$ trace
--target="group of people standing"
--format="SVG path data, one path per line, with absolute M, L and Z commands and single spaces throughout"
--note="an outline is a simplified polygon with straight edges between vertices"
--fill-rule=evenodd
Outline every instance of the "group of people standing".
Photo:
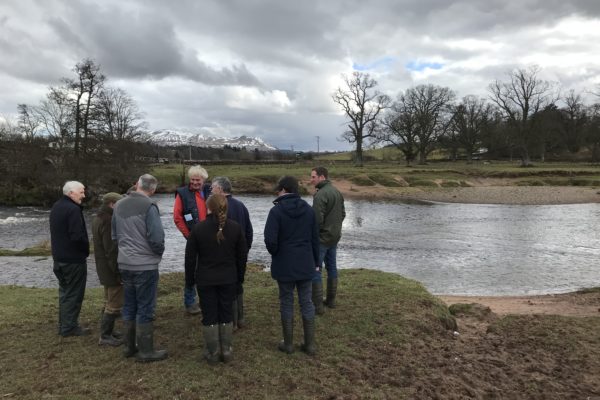
M 184 309 L 190 315 L 202 314 L 202 329 L 205 346 L 203 356 L 210 364 L 232 360 L 232 331 L 245 325 L 243 288 L 248 253 L 252 245 L 253 229 L 246 206 L 231 195 L 231 183 L 227 177 L 215 177 L 207 184 L 208 174 L 200 165 L 188 169 L 189 183 L 177 189 L 173 212 L 174 223 L 186 240 L 185 258 Z M 94 253 L 100 283 L 104 286 L 104 308 L 100 325 L 99 345 L 119 346 L 124 343 L 124 355 L 143 362 L 167 359 L 167 350 L 155 350 L 153 337 L 159 266 L 165 247 L 165 235 L 157 205 L 151 198 L 159 183 L 152 175 L 144 174 L 126 195 L 109 192 L 102 197 L 102 206 L 92 221 Z M 303 323 L 304 339 L 301 349 L 310 355 L 315 354 L 315 314 L 323 314 L 323 305 L 334 308 L 337 289 L 336 249 L 345 213 L 343 196 L 328 180 L 328 170 L 317 166 L 311 172 L 311 182 L 317 190 L 312 207 L 300 197 L 298 180 L 290 176 L 280 178 L 275 188 L 277 196 L 267 218 L 264 231 L 265 244 L 272 257 L 271 274 L 278 284 L 283 338 L 278 349 L 288 354 L 293 352 L 293 317 L 294 289 L 297 291 Z M 59 335 L 64 337 L 89 335 L 90 329 L 79 326 L 79 315 L 85 291 L 89 242 L 82 205 L 85 194 L 84 184 L 70 180 L 63 187 L 64 196 L 55 203 L 50 214 L 51 245 L 54 262 L 53 269 L 59 283 Z M 321 269 L 323 263 L 327 271 L 327 294 L 324 302 Z M 122 315 L 124 333 L 115 330 L 115 320 Z

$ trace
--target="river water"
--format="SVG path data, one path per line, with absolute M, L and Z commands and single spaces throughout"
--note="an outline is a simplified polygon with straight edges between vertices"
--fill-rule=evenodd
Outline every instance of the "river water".
M 541 206 L 458 204 L 437 203 L 424 205 L 347 200 L 342 240 L 338 246 L 338 267 L 375 269 L 399 274 L 420 281 L 434 294 L 475 295 L 513 295 L 559 293 L 600 285 L 600 272 L 597 265 L 600 259 L 600 234 L 597 227 L 600 216 L 600 204 L 555 205 Z M 34 245 L 49 238 L 48 216 L 49 210 L 29 207 L 19 208 L 0 208 L 0 248 L 20 249 Z M 12 284 L 41 287 L 56 287 L 56 280 L 52 274 L 51 257 L 0 257 L 0 284 Z M 156 195 L 166 233 L 166 250 L 160 267 L 162 272 L 182 271 L 185 241 L 172 222 L 173 195 Z M 263 242 L 264 224 L 273 199 L 265 196 L 237 196 L 249 209 L 255 233 L 249 260 L 269 267 L 270 259 Z M 91 286 L 98 285 L 92 257 L 90 257 L 88 279 Z M 91 220 L 91 212 L 85 216 Z

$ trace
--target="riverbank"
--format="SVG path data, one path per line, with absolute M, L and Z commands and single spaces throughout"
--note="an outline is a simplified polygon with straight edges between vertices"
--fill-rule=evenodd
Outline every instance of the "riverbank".
M 208 366 L 201 359 L 202 340 L 199 319 L 184 316 L 181 303 L 182 273 L 162 275 L 159 286 L 155 339 L 157 346 L 169 349 L 169 358 L 163 362 L 144 365 L 122 357 L 119 349 L 97 347 L 99 309 L 103 306 L 101 288 L 87 290 L 81 316 L 82 322 L 92 327 L 93 336 L 61 339 L 56 335 L 57 289 L 35 289 L 0 286 L 0 305 L 4 315 L 0 323 L 1 356 L 0 395 L 4 398 L 40 398 L 44 397 L 157 399 L 230 398 L 264 399 L 295 398 L 359 399 L 366 398 L 430 399 L 475 398 L 547 399 L 584 398 L 600 395 L 600 348 L 597 335 L 600 319 L 535 315 L 507 316 L 462 311 L 457 313 L 457 326 L 441 301 L 430 294 L 418 283 L 393 274 L 364 270 L 341 270 L 338 307 L 317 318 L 316 335 L 319 351 L 315 357 L 308 357 L 299 350 L 288 356 L 275 349 L 280 338 L 277 288 L 270 275 L 254 267 L 248 272 L 245 289 L 247 327 L 234 334 L 234 360 L 230 365 Z M 301 343 L 301 323 L 297 314 L 294 343 Z
M 352 198 L 370 200 L 459 203 L 474 204 L 498 204 L 531 205 L 576 204 L 600 202 L 600 189 L 593 187 L 563 186 L 512 186 L 508 181 L 503 181 L 504 185 L 499 185 L 498 180 L 480 180 L 476 183 L 480 186 L 460 187 L 386 187 L 381 185 L 365 186 L 358 186 L 349 180 L 333 180 L 334 185 L 348 198 Z

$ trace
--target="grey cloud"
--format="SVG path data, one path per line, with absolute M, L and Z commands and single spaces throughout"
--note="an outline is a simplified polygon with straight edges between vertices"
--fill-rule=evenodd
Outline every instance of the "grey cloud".
M 105 8 L 87 3 L 71 9 L 73 14 L 67 17 L 70 25 L 63 19 L 54 18 L 50 22 L 56 33 L 66 42 L 76 46 L 80 57 L 91 56 L 99 62 L 108 74 L 115 77 L 136 78 L 152 78 L 159 79 L 174 75 L 183 77 L 210 85 L 258 85 L 258 79 L 242 64 L 227 68 L 215 69 L 193 56 L 177 36 L 173 25 L 168 18 L 154 11 L 142 9 L 136 13 L 116 8 Z

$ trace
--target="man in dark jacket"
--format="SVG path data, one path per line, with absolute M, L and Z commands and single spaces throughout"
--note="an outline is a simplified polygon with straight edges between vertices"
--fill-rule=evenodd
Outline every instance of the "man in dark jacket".
M 154 350 L 153 319 L 159 274 L 158 269 L 165 247 L 165 235 L 156 203 L 149 198 L 155 193 L 158 182 L 152 175 L 146 174 L 139 178 L 135 191 L 115 204 L 112 220 L 112 239 L 117 241 L 118 249 L 118 265 L 124 289 L 123 322 L 125 330 L 125 357 L 136 355 L 136 361 L 144 362 L 157 361 L 167 358 L 166 350 Z
M 123 304 L 123 287 L 118 269 L 117 260 L 118 251 L 116 242 L 112 240 L 111 233 L 111 221 L 115 204 L 123 197 L 119 193 L 109 192 L 104 195 L 102 199 L 103 203 L 99 211 L 94 218 L 92 222 L 92 229 L 94 248 L 94 255 L 96 263 L 96 268 L 100 283 L 104 286 L 104 307 L 101 322 L 99 345 L 119 346 L 123 343 L 120 338 L 113 335 L 115 322 L 116 318 L 120 315 Z
M 89 335 L 90 329 L 79 326 L 79 316 L 85 291 L 87 274 L 87 264 L 86 260 L 89 255 L 89 241 L 81 204 L 85 196 L 85 188 L 82 183 L 75 181 L 67 181 L 63 188 L 63 196 L 53 205 L 50 215 L 50 224 L 52 255 L 54 260 L 53 271 L 58 280 L 59 286 L 59 320 L 58 333 L 64 337 Z
M 318 268 L 313 279 L 313 301 L 315 305 L 317 314 L 323 314 L 323 287 L 321 273 L 323 262 L 327 271 L 327 294 L 324 304 L 330 308 L 334 308 L 337 289 L 338 277 L 336 259 L 337 245 L 341 237 L 342 224 L 345 217 L 344 199 L 340 192 L 334 187 L 328 179 L 328 170 L 324 167 L 314 167 L 311 172 L 311 182 L 315 187 L 317 191 L 314 195 L 313 202 L 313 208 L 316 214 L 319 227 L 320 251 Z
M 271 275 L 277 281 L 279 288 L 280 307 L 282 327 L 284 340 L 279 345 L 279 350 L 289 354 L 294 351 L 293 342 L 293 302 L 294 288 L 297 288 L 303 323 L 304 333 L 304 343 L 301 348 L 309 355 L 315 354 L 316 350 L 314 321 L 315 317 L 315 309 L 311 299 L 311 282 L 318 264 L 319 254 L 319 247 L 318 228 L 314 211 L 298 194 L 298 182 L 293 176 L 283 176 L 275 188 L 278 196 L 268 215 L 264 232 L 264 238 L 267 249 L 272 256 Z
M 240 201 L 233 197 L 231 193 L 232 187 L 230 180 L 226 177 L 215 177 L 212 181 L 211 192 L 215 194 L 220 194 L 225 195 L 228 203 L 227 210 L 227 218 L 235 221 L 239 224 L 246 239 L 247 251 L 249 251 L 251 247 L 253 239 L 253 228 L 250 220 L 249 213 L 245 205 Z M 243 281 L 244 282 L 246 266 L 244 265 L 240 280 L 237 285 L 236 292 L 236 298 L 233 304 L 233 323 L 234 329 L 243 328 L 245 323 L 244 314 Z
M 205 182 L 208 177 L 207 171 L 199 165 L 194 165 L 187 170 L 189 181 L 188 185 L 177 188 L 175 198 L 173 213 L 174 222 L 178 229 L 187 240 L 194 225 L 206 219 L 207 211 L 206 202 L 210 193 L 210 185 Z M 199 314 L 201 311 L 195 297 L 196 295 L 196 288 L 184 284 L 184 308 L 188 314 L 193 315 Z

